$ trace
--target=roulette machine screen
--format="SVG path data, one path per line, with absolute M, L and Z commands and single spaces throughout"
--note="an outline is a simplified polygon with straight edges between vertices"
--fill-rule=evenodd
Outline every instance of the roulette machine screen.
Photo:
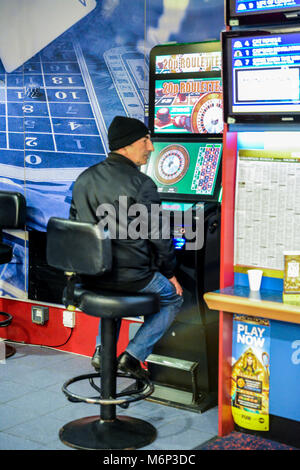
M 151 177 L 157 186 L 162 198 L 170 200 L 199 201 L 217 201 L 219 196 L 221 183 L 221 171 L 222 143 L 216 140 L 198 142 L 192 141 L 179 142 L 175 138 L 167 140 L 157 138 L 153 140 L 154 150 L 151 155 L 146 168 L 146 174 Z
M 204 135 L 209 136 L 217 135 L 221 136 L 223 131 L 223 100 L 221 70 L 221 46 L 219 41 L 189 44 L 156 46 L 151 50 L 150 58 L 149 126 L 154 136 L 170 136 L 174 135 L 183 137 Z
M 220 134 L 223 130 L 223 122 L 222 87 L 220 78 L 196 78 L 190 79 L 156 80 L 155 96 L 156 96 L 155 106 L 154 129 L 156 134 L 175 133 L 186 134 Z

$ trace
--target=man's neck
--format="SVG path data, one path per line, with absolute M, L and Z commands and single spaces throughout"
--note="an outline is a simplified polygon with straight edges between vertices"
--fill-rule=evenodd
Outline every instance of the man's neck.
M 122 148 L 117 150 L 114 152 L 123 156 L 132 162 L 137 166 L 137 165 L 133 158 L 129 156 L 127 150 Z
M 119 150 L 113 150 L 115 151 L 111 151 L 111 155 L 112 154 L 118 155 L 127 159 L 125 160 L 128 160 L 128 164 L 129 162 L 132 163 L 135 167 L 139 168 L 133 160 L 123 153 L 119 152 Z

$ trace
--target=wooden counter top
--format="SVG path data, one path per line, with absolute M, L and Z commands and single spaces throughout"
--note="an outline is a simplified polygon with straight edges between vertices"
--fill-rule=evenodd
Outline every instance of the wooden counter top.
M 300 324 L 300 305 L 294 305 L 287 303 L 283 303 L 282 298 L 282 293 L 278 291 L 266 290 L 261 290 L 257 292 L 250 291 L 248 287 L 238 286 L 231 286 L 217 291 L 204 293 L 204 297 L 205 301 L 210 309 L 233 313 L 237 313 L 271 319 L 286 322 L 296 323 Z

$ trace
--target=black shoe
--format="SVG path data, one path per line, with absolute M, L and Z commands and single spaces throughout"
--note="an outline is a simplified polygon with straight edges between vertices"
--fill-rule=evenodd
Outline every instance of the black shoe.
M 118 361 L 118 370 L 129 374 L 136 379 L 139 379 L 144 380 L 148 378 L 148 373 L 141 366 L 140 361 L 135 358 L 125 351 L 119 356 Z
M 95 368 L 96 372 L 100 372 L 101 370 L 101 346 L 99 345 L 97 345 L 94 354 L 91 361 L 91 365 Z

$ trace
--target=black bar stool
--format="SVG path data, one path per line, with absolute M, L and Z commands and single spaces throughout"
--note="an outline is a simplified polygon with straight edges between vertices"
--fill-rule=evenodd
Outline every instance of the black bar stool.
M 158 312 L 160 308 L 159 296 L 155 294 L 128 293 L 102 290 L 76 283 L 77 275 L 83 274 L 91 276 L 100 275 L 110 270 L 112 261 L 111 244 L 108 234 L 96 225 L 52 217 L 49 221 L 47 229 L 47 260 L 49 265 L 65 271 L 68 277 L 68 282 L 64 294 L 63 303 L 70 308 L 78 307 L 85 314 L 101 318 L 101 374 L 86 374 L 72 378 L 63 385 L 63 391 L 70 401 L 82 402 L 100 405 L 100 414 L 79 419 L 66 424 L 61 429 L 59 435 L 63 443 L 72 447 L 89 450 L 112 449 L 133 449 L 143 447 L 154 441 L 156 437 L 156 429 L 146 421 L 127 416 L 116 416 L 116 404 L 126 408 L 131 402 L 143 399 L 150 395 L 154 389 L 152 383 L 147 379 L 138 381 L 133 389 L 117 393 L 117 377 L 131 377 L 128 375 L 117 371 L 116 345 L 117 319 L 127 316 L 147 315 Z M 83 397 L 70 392 L 69 387 L 72 383 L 89 379 L 91 386 L 99 392 L 98 397 Z M 94 382 L 95 378 L 101 378 L 100 388 Z
M 7 264 L 13 259 L 13 246 L 3 242 L 3 229 L 24 229 L 26 217 L 26 201 L 22 193 L 6 191 L 0 191 L 0 264 Z M 5 312 L 0 312 L 0 327 L 6 327 L 11 324 L 13 317 L 12 315 Z M 13 346 L 5 344 L 5 357 L 8 358 L 17 352 Z

